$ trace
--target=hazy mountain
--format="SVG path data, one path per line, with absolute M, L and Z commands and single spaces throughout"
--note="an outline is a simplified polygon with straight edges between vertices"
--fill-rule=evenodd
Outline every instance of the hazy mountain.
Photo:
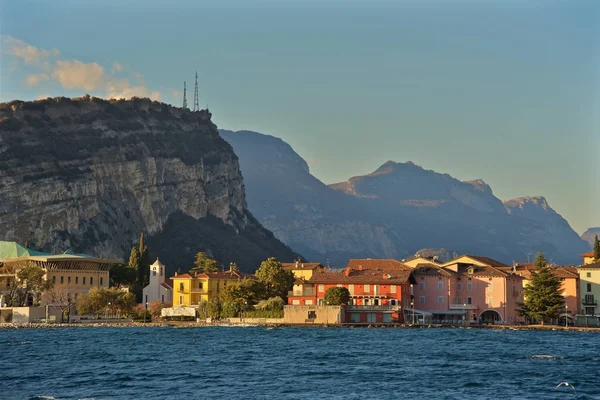
M 595 237 L 597 234 L 599 238 L 600 236 L 600 227 L 592 227 L 588 229 L 581 235 L 582 239 L 588 243 L 589 243 L 591 248 L 592 248 L 594 243 Z
M 351 178 L 347 181 L 327 186 L 311 175 L 307 164 L 288 144 L 277 138 L 248 131 L 233 132 L 221 131 L 222 136 L 231 144 L 239 158 L 246 189 L 249 207 L 256 217 L 282 241 L 312 260 L 344 265 L 350 257 L 367 257 L 404 258 L 423 248 L 447 248 L 462 253 L 482 254 L 510 264 L 514 260 L 525 260 L 540 250 L 556 262 L 577 262 L 579 253 L 588 247 L 558 214 L 545 203 L 526 202 L 525 213 L 513 208 L 514 200 L 505 204 L 493 194 L 492 189 L 482 180 L 462 182 L 448 175 L 425 169 L 410 162 L 400 163 L 389 161 L 372 173 Z

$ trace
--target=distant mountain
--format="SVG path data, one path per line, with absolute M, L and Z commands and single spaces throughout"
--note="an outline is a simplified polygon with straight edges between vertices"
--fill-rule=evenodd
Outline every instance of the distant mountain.
M 600 236 L 600 227 L 591 227 L 582 234 L 581 237 L 583 240 L 590 244 L 590 248 L 593 248 L 594 240 L 597 234 L 599 238 Z
M 461 253 L 481 254 L 509 263 L 515 260 L 525 260 L 541 250 L 556 263 L 577 263 L 579 253 L 587 250 L 587 246 L 569 226 L 567 222 L 544 202 L 525 201 L 520 209 L 517 199 L 504 203 L 494 195 L 490 186 L 481 180 L 462 182 L 448 175 L 425 169 L 411 162 L 401 163 L 389 161 L 368 175 L 353 177 L 347 181 L 327 186 L 311 175 L 307 164 L 288 144 L 277 138 L 248 131 L 220 131 L 223 138 L 229 142 L 238 156 L 245 184 L 249 208 L 259 221 L 285 243 L 312 260 L 343 265 L 352 257 L 380 257 L 402 259 L 423 248 L 446 248 Z

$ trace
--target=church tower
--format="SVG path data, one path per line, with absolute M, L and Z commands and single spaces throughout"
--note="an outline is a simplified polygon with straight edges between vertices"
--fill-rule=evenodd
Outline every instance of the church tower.
M 170 284 L 170 280 L 165 279 L 166 272 L 165 265 L 160 262 L 158 258 L 150 267 L 149 275 L 149 284 L 143 290 L 143 302 L 148 303 L 158 301 L 165 303 L 171 302 L 172 298 L 172 285 Z

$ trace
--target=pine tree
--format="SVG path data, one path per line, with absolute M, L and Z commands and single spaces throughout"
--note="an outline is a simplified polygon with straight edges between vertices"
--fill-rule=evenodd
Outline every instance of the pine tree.
M 142 231 L 140 236 L 139 247 L 139 254 L 138 277 L 138 284 L 142 289 L 149 284 L 149 274 L 150 258 L 148 249 L 144 242 L 144 232 Z
M 539 252 L 534 263 L 535 270 L 529 283 L 523 290 L 524 302 L 518 304 L 519 309 L 517 310 L 520 315 L 529 317 L 540 320 L 543 326 L 546 319 L 552 319 L 558 317 L 565 304 L 565 300 L 561 293 L 561 281 L 553 272 L 552 267 L 547 266 L 547 261 L 542 252 Z
M 593 251 L 594 251 L 594 261 L 600 261 L 600 245 L 598 237 L 598 235 L 595 235 Z

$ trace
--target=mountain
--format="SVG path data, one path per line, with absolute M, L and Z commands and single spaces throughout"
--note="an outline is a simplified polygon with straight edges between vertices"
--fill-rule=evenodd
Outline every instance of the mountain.
M 275 236 L 312 260 L 344 266 L 349 258 L 405 258 L 424 248 L 444 248 L 457 253 L 481 254 L 509 263 L 526 259 L 541 250 L 556 263 L 578 263 L 578 255 L 587 248 L 565 221 L 546 204 L 544 212 L 521 212 L 505 204 L 493 194 L 491 187 L 481 180 L 463 182 L 448 175 L 425 169 L 411 162 L 403 163 L 388 161 L 372 173 L 327 186 L 311 175 L 307 164 L 288 144 L 277 138 L 248 131 L 221 131 L 221 135 L 231 144 L 239 158 L 248 197 L 249 208 L 266 227 L 274 232 Z M 543 206 L 528 202 L 527 209 Z
M 61 252 L 68 249 L 105 257 L 126 259 L 132 246 L 142 231 L 146 232 L 147 242 L 152 256 L 157 256 L 172 270 L 177 267 L 188 270 L 197 251 L 205 251 L 226 265 L 235 260 L 242 270 L 252 271 L 270 255 L 289 261 L 297 255 L 260 225 L 248 210 L 238 160 L 230 145 L 220 137 L 208 111 L 192 112 L 146 99 L 116 100 L 108 101 L 87 96 L 79 99 L 57 98 L 31 102 L 14 101 L 0 104 L 0 239 L 28 243 L 40 250 Z
M 600 227 L 592 227 L 588 229 L 581 235 L 582 239 L 588 243 L 589 243 L 591 249 L 592 248 L 593 248 L 595 237 L 597 234 L 599 238 L 600 236 Z

